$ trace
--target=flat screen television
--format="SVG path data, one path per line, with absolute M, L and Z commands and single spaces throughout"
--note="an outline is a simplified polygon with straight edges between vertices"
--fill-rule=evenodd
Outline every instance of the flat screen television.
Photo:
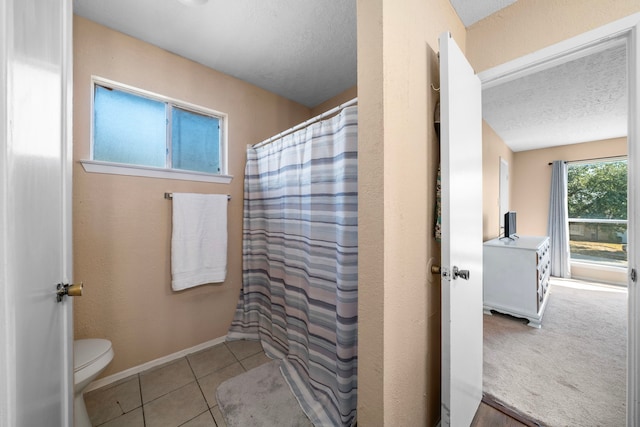
M 516 212 L 512 211 L 504 213 L 504 237 L 513 238 L 516 233 Z

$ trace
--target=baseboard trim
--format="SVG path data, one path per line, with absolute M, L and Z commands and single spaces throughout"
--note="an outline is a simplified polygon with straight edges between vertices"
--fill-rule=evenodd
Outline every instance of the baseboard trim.
M 111 384 L 128 377 L 139 373 L 154 367 L 162 365 L 190 354 L 222 343 L 226 340 L 226 336 L 222 336 L 214 339 L 180 351 L 162 357 L 125 370 L 96 380 L 90 383 L 85 390 L 85 393 Z

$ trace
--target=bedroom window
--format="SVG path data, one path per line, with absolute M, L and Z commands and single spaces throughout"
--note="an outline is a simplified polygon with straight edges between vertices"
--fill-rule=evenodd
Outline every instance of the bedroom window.
M 93 83 L 93 111 L 91 159 L 82 161 L 86 171 L 216 182 L 230 182 L 230 177 L 226 175 L 226 115 L 197 106 L 144 91 L 95 78 Z M 125 171 L 114 172 L 121 169 Z
M 571 259 L 576 261 L 623 267 L 627 267 L 627 161 L 624 157 L 619 159 L 573 163 L 568 164 L 568 209 Z

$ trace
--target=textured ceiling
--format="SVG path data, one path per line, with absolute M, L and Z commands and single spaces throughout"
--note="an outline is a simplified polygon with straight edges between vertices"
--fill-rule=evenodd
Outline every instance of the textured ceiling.
M 313 107 L 357 84 L 356 17 L 356 0 L 243 0 L 239 1 L 211 0 L 199 6 L 187 6 L 188 0 L 74 0 L 74 13 L 260 87 L 309 107 Z M 624 49 L 620 47 L 593 57 L 584 58 L 483 92 L 484 117 L 509 146 L 515 151 L 626 135 L 626 82 Z M 468 26 L 515 2 L 515 0 L 449 0 L 464 24 Z
M 210 0 L 201 6 L 187 6 L 177 0 L 74 0 L 74 12 L 79 15 L 270 91 L 307 106 L 313 107 L 355 85 L 357 81 L 356 53 L 356 0 L 244 0 L 240 1 Z
M 246 0 L 238 1 L 216 0 L 74 0 L 74 13 L 260 87 L 309 107 L 313 107 L 357 84 L 356 0 Z M 467 26 L 516 1 L 514 0 L 450 0 L 456 11 Z
M 450 0 L 450 2 L 454 8 L 457 14 L 465 26 L 468 27 L 488 16 L 516 2 L 518 0 Z
M 627 95 L 626 44 L 618 42 L 605 49 L 539 72 L 487 89 L 483 90 L 483 117 L 513 151 L 519 151 L 627 136 Z

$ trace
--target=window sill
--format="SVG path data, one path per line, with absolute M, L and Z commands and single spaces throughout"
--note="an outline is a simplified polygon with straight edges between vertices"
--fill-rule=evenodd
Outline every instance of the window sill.
M 612 285 L 627 286 L 628 282 L 628 268 L 623 266 L 617 266 L 573 260 L 571 262 L 571 276 L 573 279 L 604 283 Z
M 132 165 L 99 161 L 91 160 L 79 160 L 85 171 L 89 173 L 96 173 L 120 175 L 135 176 L 154 178 L 206 182 L 228 184 L 232 181 L 233 176 L 227 175 L 218 175 L 192 171 L 188 171 Z

